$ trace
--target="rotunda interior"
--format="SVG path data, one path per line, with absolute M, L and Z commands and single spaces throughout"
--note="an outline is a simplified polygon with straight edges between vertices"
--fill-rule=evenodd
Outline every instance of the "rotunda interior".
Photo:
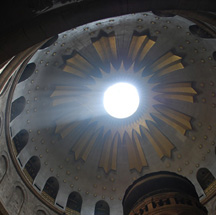
M 80 20 L 76 17 L 76 26 L 61 31 L 35 42 L 19 51 L 19 46 L 12 57 L 1 63 L 1 95 L 0 99 L 1 109 L 0 121 L 1 125 L 0 134 L 0 210 L 2 214 L 29 214 L 46 215 L 50 214 L 97 215 L 123 215 L 122 201 L 127 187 L 139 178 L 153 172 L 164 171 L 173 172 L 188 178 L 194 185 L 200 201 L 208 210 L 210 215 L 216 212 L 216 170 L 215 166 L 216 152 L 216 49 L 215 37 L 216 27 L 208 16 L 198 24 L 196 19 L 189 18 L 183 10 L 169 12 L 165 11 L 143 10 L 141 6 L 140 11 L 129 12 L 111 16 L 105 15 L 104 19 Z M 137 110 L 128 117 L 113 117 L 104 108 L 103 97 L 107 88 L 119 82 L 132 84 L 136 88 L 139 95 L 139 104 Z M 60 4 L 57 0 L 55 5 L 45 11 L 41 10 L 39 18 L 59 10 Z M 120 113 L 133 104 L 130 101 L 120 109 Z M 83 1 L 64 4 L 64 8 L 75 4 L 79 5 Z M 216 16 L 212 11 L 211 16 Z M 89 5 L 92 1 L 86 1 Z

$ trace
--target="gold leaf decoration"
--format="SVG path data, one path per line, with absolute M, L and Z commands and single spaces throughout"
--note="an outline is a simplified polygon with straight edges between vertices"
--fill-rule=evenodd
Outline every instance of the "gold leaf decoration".
M 110 136 L 110 131 L 108 131 L 104 137 L 103 142 L 103 149 L 101 155 L 100 161 L 99 163 L 99 167 L 102 167 L 107 174 L 109 170 L 116 170 L 117 152 L 118 145 L 119 139 L 119 135 L 120 134 L 116 133 L 113 138 L 111 134 Z
M 93 45 L 101 59 L 103 63 L 110 63 L 117 59 L 116 39 L 114 34 L 112 33 L 108 35 L 110 36 L 104 35 L 102 35 L 98 41 L 97 39 L 94 43 L 93 41 Z
M 72 148 L 75 154 L 75 159 L 78 160 L 79 158 L 83 158 L 81 159 L 86 160 L 86 158 L 84 158 L 88 156 L 87 150 L 88 151 L 89 151 L 89 147 L 92 147 L 91 140 L 93 138 L 93 134 L 96 132 L 95 129 L 96 128 L 95 124 L 90 124 L 87 128 L 82 134 L 80 138 L 77 140 L 75 144 Z M 89 145 L 90 143 L 90 146 Z
M 127 132 L 125 132 L 124 139 L 123 138 L 124 143 L 126 143 L 128 153 L 129 163 L 129 168 L 131 169 L 135 169 L 139 172 L 141 172 L 141 171 L 144 166 L 147 166 L 147 162 L 142 148 L 137 134 L 134 130 L 133 135 L 134 139 L 132 140 L 130 136 L 129 136 Z
M 140 62 L 142 61 L 153 46 L 155 43 L 156 42 L 150 39 L 149 39 L 147 35 L 142 35 L 144 36 L 133 36 L 131 42 L 130 47 L 128 53 L 128 58 L 132 60 L 134 62 L 136 59 L 139 63 Z
M 191 119 L 192 118 L 182 113 L 171 109 L 166 107 L 167 106 L 156 106 L 158 107 L 154 107 L 158 110 L 158 113 L 153 113 L 153 115 L 165 122 L 184 135 L 187 130 L 192 130 L 191 123 L 190 124 Z
M 182 58 L 178 56 L 173 54 L 172 52 L 168 52 L 157 60 L 150 66 L 145 69 L 147 69 L 153 72 L 159 72 L 160 75 L 164 75 L 171 72 L 184 68 L 182 64 L 179 62 L 183 59 Z
M 76 160 L 81 159 L 86 161 L 95 145 L 96 139 L 101 136 L 100 143 L 102 146 L 98 167 L 102 167 L 107 174 L 111 170 L 115 171 L 118 167 L 118 152 L 120 144 L 125 144 L 128 154 L 129 169 L 135 169 L 139 172 L 148 165 L 145 153 L 145 141 L 148 141 L 152 145 L 160 159 L 164 157 L 170 158 L 172 151 L 175 147 L 166 135 L 161 131 L 159 126 L 155 119 L 156 118 L 161 120 L 179 132 L 184 135 L 187 130 L 191 130 L 191 117 L 172 108 L 166 101 L 173 100 L 177 100 L 180 102 L 193 102 L 193 98 L 197 93 L 193 88 L 191 83 L 160 83 L 160 77 L 184 69 L 182 62 L 182 57 L 175 55 L 170 51 L 144 66 L 145 58 L 149 52 L 153 49 L 156 42 L 152 40 L 146 35 L 138 35 L 134 33 L 130 42 L 126 59 L 119 57 L 116 39 L 114 32 L 107 34 L 103 32 L 98 38 L 92 38 L 92 45 L 95 51 L 103 63 L 109 66 L 108 70 L 99 66 L 94 65 L 79 53 L 75 52 L 66 60 L 63 71 L 81 78 L 78 83 L 70 86 L 57 86 L 51 96 L 53 100 L 53 106 L 63 109 L 62 113 L 56 121 L 56 128 L 55 132 L 61 135 L 61 137 L 71 141 L 71 151 L 73 151 Z M 116 119 L 108 115 L 104 110 L 102 100 L 104 91 L 112 84 L 117 82 L 130 82 L 138 87 L 140 98 L 140 104 L 138 109 L 134 115 L 125 119 Z M 119 64 L 119 68 L 114 67 L 115 62 Z M 135 66 L 138 62 L 139 68 Z M 96 69 L 100 74 L 95 73 Z
M 67 72 L 80 77 L 83 78 L 88 77 L 86 76 L 91 75 L 91 71 L 95 70 L 94 69 L 94 68 L 87 60 L 77 53 L 73 56 L 73 57 L 67 60 L 66 63 L 65 68 L 64 66 L 63 71 Z
M 161 158 L 165 157 L 165 156 L 170 158 L 171 156 L 171 150 L 175 148 L 174 146 L 164 134 L 152 123 L 148 123 L 148 126 L 149 130 L 146 129 L 142 127 L 142 131 L 147 138 L 148 140 L 153 146 L 159 157 Z

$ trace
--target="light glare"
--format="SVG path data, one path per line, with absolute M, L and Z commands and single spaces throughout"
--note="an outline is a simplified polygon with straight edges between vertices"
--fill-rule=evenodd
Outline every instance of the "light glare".
M 111 86 L 105 91 L 104 96 L 103 102 L 105 110 L 107 111 L 107 113 L 116 118 L 126 118 L 130 116 L 135 113 L 139 105 L 139 97 L 137 89 L 132 85 L 128 83 L 124 83 L 120 82 L 115 84 Z

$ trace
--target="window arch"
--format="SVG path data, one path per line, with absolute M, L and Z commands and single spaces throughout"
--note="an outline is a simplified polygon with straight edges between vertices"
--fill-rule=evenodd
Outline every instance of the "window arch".
M 38 49 L 44 49 L 50 46 L 55 43 L 58 38 L 58 35 L 56 35 L 51 38 Z
M 198 170 L 197 175 L 197 179 L 199 183 L 203 190 L 206 190 L 204 189 L 208 188 L 209 185 L 215 181 L 215 178 L 210 171 L 206 168 L 202 168 Z
M 22 82 L 29 78 L 33 73 L 36 67 L 36 64 L 34 63 L 31 63 L 27 64 L 27 65 L 24 70 L 20 78 L 18 83 Z
M 26 103 L 26 99 L 22 96 L 16 99 L 16 100 L 12 102 L 11 111 L 11 121 L 15 119 L 17 116 L 21 114 L 25 107 Z
M 74 192 L 70 193 L 70 194 L 68 198 L 66 207 L 69 209 L 76 211 L 80 213 L 81 211 L 82 203 L 82 199 L 81 195 L 77 192 Z
M 159 11 L 155 10 L 153 11 L 152 12 L 152 13 L 158 16 L 163 17 L 173 17 L 176 15 L 169 12 L 160 11 L 158 10 Z
M 13 139 L 14 145 L 16 149 L 17 153 L 18 155 L 26 145 L 28 142 L 29 136 L 29 132 L 28 134 L 27 130 L 23 129 L 17 133 Z
M 59 188 L 59 184 L 56 178 L 54 177 L 50 177 L 47 181 L 43 189 L 42 195 L 49 201 L 54 204 Z
M 110 209 L 108 203 L 102 200 L 101 200 L 97 202 L 95 206 L 95 211 L 94 215 L 110 215 Z
M 33 183 L 33 182 L 39 171 L 41 166 L 40 160 L 37 156 L 33 156 L 33 158 L 32 156 L 26 164 L 25 167 L 25 171 L 27 172 L 27 176 L 30 176 L 30 178 L 29 178 L 32 183 Z
M 211 35 L 206 31 L 200 27 L 196 25 L 191 25 L 189 28 L 189 29 L 192 34 L 201 38 L 213 38 L 213 36 Z

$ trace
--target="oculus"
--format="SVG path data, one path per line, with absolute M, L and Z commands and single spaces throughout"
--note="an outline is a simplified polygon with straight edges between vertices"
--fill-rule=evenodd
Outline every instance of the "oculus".
M 113 117 L 121 119 L 122 118 L 126 118 L 134 114 L 136 111 L 139 105 L 139 97 L 137 89 L 132 85 L 128 83 L 119 82 L 111 86 L 106 90 L 104 94 L 103 101 L 104 107 L 108 114 L 112 116 Z

